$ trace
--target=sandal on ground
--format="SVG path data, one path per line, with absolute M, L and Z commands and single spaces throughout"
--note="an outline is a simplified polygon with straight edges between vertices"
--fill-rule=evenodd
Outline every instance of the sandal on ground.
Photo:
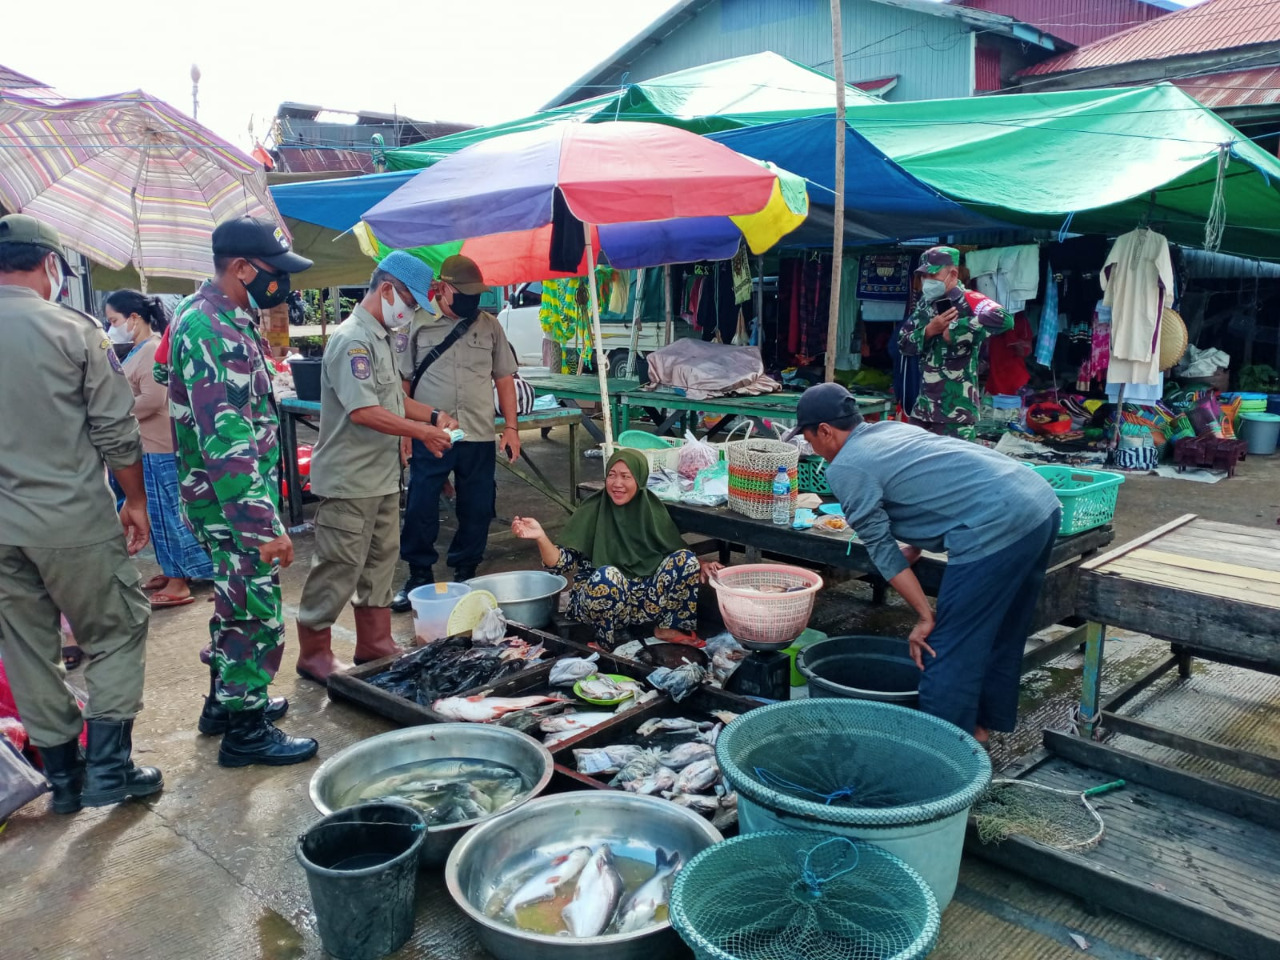
M 64 645 L 61 649 L 61 654 L 65 670 L 74 670 L 81 664 L 84 654 L 82 648 L 75 645 Z
M 165 586 L 168 582 L 170 578 L 163 574 L 159 574 L 154 576 L 142 584 L 141 588 L 145 591 L 150 591 L 159 589 Z
M 154 593 L 150 599 L 150 603 L 153 609 L 184 606 L 195 602 L 194 596 L 189 595 L 185 597 L 177 597 L 161 593 Z

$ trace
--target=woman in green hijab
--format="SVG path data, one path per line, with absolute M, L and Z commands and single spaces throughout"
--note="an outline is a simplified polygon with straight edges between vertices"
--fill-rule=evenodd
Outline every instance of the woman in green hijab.
M 571 580 L 569 617 L 594 626 L 602 644 L 613 647 L 618 627 L 657 624 L 653 635 L 664 641 L 693 642 L 697 616 L 697 586 L 720 564 L 701 562 L 687 547 L 662 502 L 647 489 L 648 465 L 643 453 L 621 448 L 608 460 L 605 490 L 582 502 L 561 533 L 558 546 L 549 539 L 537 519 L 516 517 L 511 528 L 517 537 L 536 541 L 545 566 Z

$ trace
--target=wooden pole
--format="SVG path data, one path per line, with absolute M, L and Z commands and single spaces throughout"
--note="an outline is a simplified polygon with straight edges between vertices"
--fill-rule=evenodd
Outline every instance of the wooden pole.
M 669 265 L 664 265 L 663 271 L 664 313 L 665 324 L 664 345 L 670 345 L 673 337 L 673 330 L 674 316 L 672 298 L 672 292 L 671 269 Z
M 611 414 L 611 406 L 608 385 L 608 360 L 603 346 L 598 292 L 596 283 L 595 254 L 592 243 L 591 225 L 584 223 L 591 315 L 596 354 L 596 364 L 601 396 L 601 407 L 605 439 L 604 448 L 604 457 L 606 462 L 612 455 L 614 447 Z
M 841 277 L 842 270 L 845 196 L 845 115 L 846 107 L 841 14 L 841 0 L 831 0 L 831 8 L 834 78 L 836 86 L 835 159 L 833 254 L 828 330 L 826 348 L 825 379 L 829 383 L 834 380 L 839 324 Z

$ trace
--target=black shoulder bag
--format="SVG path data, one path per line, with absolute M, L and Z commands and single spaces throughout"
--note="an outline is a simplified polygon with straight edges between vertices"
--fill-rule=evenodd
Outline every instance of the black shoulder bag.
M 439 344 L 432 348 L 416 367 L 411 378 L 409 396 L 413 397 L 416 393 L 416 389 L 425 372 L 463 336 L 467 333 L 475 318 L 473 317 L 460 320 Z

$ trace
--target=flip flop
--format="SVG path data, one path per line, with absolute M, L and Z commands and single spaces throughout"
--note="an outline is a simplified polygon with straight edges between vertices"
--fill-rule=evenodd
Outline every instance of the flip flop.
M 695 634 L 679 633 L 673 636 L 665 638 L 654 637 L 661 642 L 666 642 L 689 646 L 697 648 L 702 648 L 706 646 L 706 642 Z
M 169 578 L 162 573 L 151 578 L 142 584 L 142 589 L 146 591 L 156 590 L 165 586 L 168 582 Z
M 63 661 L 64 667 L 67 671 L 76 669 L 82 662 L 84 655 L 82 648 L 75 645 L 66 645 L 61 648 L 61 653 Z
M 150 597 L 150 602 L 153 609 L 184 606 L 195 602 L 194 596 L 189 595 L 185 597 L 176 597 L 161 593 L 155 593 Z

